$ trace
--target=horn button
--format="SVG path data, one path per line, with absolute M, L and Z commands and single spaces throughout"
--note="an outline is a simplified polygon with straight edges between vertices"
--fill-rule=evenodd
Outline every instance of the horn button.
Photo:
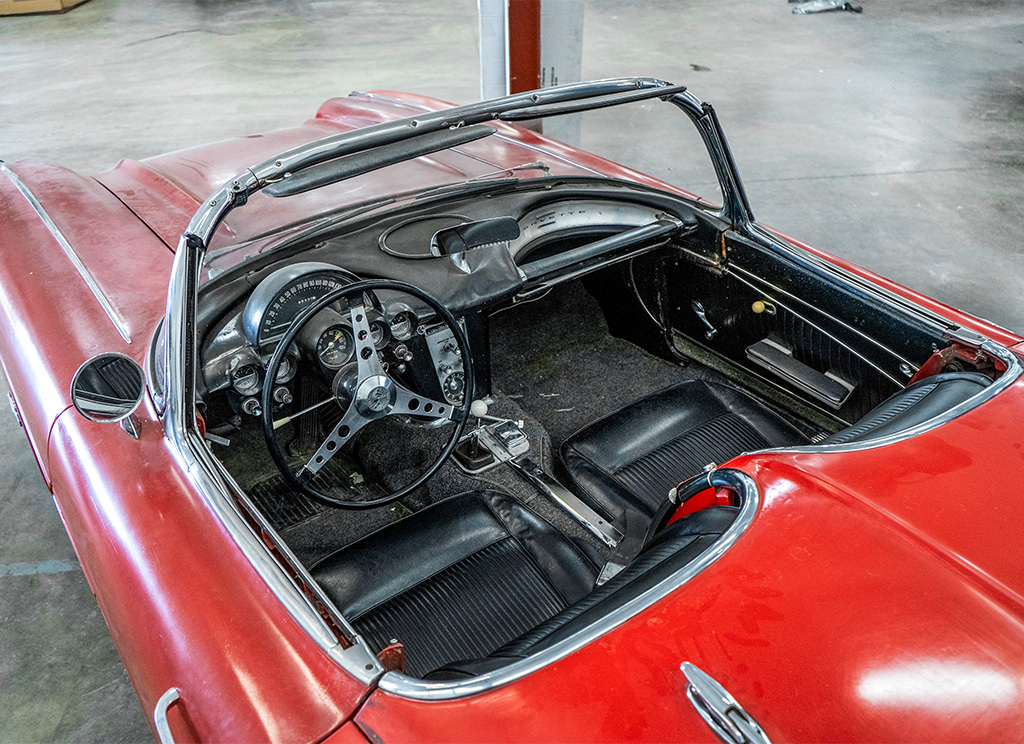
M 368 419 L 376 419 L 387 415 L 392 408 L 397 396 L 397 390 L 395 385 L 386 375 L 377 375 L 366 378 L 356 389 L 355 403 L 359 414 Z

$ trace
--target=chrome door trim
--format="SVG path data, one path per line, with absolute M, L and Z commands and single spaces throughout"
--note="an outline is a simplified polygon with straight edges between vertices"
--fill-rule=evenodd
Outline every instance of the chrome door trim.
M 132 343 L 126 322 L 119 316 L 99 286 L 95 279 L 87 269 L 66 238 L 32 192 L 4 162 L 0 160 L 0 173 L 6 175 L 30 205 L 76 269 L 124 341 L 128 344 Z
M 736 490 L 744 494 L 742 506 L 735 520 L 716 542 L 696 559 L 645 592 L 569 637 L 544 650 L 506 667 L 465 680 L 436 682 L 415 679 L 394 671 L 383 674 L 377 686 L 385 692 L 410 699 L 428 701 L 453 700 L 479 694 L 507 685 L 567 656 L 604 635 L 678 589 L 724 555 L 750 526 L 760 505 L 760 492 L 754 480 L 741 471 L 727 468 L 714 470 L 707 476 L 711 484 Z
M 791 299 L 804 305 L 811 305 L 799 297 L 740 266 L 729 264 L 725 270 L 739 281 L 755 291 L 767 296 L 766 287 Z M 906 383 L 890 375 L 845 343 L 777 298 L 768 297 L 773 301 L 829 337 L 892 381 L 901 388 Z M 845 322 L 834 315 L 816 307 L 814 309 L 849 331 L 854 333 L 900 362 L 909 365 L 916 372 L 919 366 L 883 344 L 871 336 Z M 765 287 L 759 287 L 755 282 L 762 282 Z M 746 278 L 738 275 L 743 274 Z

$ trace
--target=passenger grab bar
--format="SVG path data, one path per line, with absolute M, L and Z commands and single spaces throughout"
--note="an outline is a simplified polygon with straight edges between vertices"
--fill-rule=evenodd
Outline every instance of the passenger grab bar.
M 684 221 L 668 215 L 655 221 L 617 234 L 549 257 L 526 263 L 519 268 L 526 281 L 534 280 L 570 267 L 577 267 L 581 262 L 585 262 L 651 241 L 661 238 L 666 238 L 678 233 L 687 233 L 695 229 L 698 224 L 695 218 L 689 217 Z

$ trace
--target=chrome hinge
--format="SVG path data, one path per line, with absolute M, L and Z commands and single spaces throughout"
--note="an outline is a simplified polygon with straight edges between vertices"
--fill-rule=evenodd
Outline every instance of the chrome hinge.
M 736 701 L 727 690 L 705 672 L 689 662 L 683 662 L 681 668 L 688 681 L 686 692 L 688 698 L 703 719 L 716 735 L 726 744 L 771 744 L 767 736 L 757 723 Z

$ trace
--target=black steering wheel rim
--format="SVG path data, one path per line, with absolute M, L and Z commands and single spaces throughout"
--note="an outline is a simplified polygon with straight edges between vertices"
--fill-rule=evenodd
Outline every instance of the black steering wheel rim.
M 364 280 L 350 284 L 324 295 L 296 317 L 280 340 L 267 365 L 261 404 L 261 420 L 267 447 L 275 463 L 289 485 L 318 502 L 335 508 L 366 509 L 378 507 L 397 501 L 420 487 L 439 470 L 454 450 L 465 428 L 474 391 L 474 371 L 468 340 L 464 331 L 452 313 L 430 294 L 410 284 L 394 280 Z M 464 397 L 461 406 L 450 406 L 455 427 L 448 441 L 430 466 L 418 477 L 406 485 L 384 497 L 367 501 L 350 501 L 329 496 L 316 490 L 308 480 L 302 480 L 291 468 L 274 433 L 272 383 L 288 348 L 303 328 L 314 316 L 333 303 L 349 295 L 374 292 L 380 290 L 389 290 L 407 293 L 425 302 L 451 330 L 460 351 L 465 379 Z M 357 404 L 354 397 L 348 409 Z

